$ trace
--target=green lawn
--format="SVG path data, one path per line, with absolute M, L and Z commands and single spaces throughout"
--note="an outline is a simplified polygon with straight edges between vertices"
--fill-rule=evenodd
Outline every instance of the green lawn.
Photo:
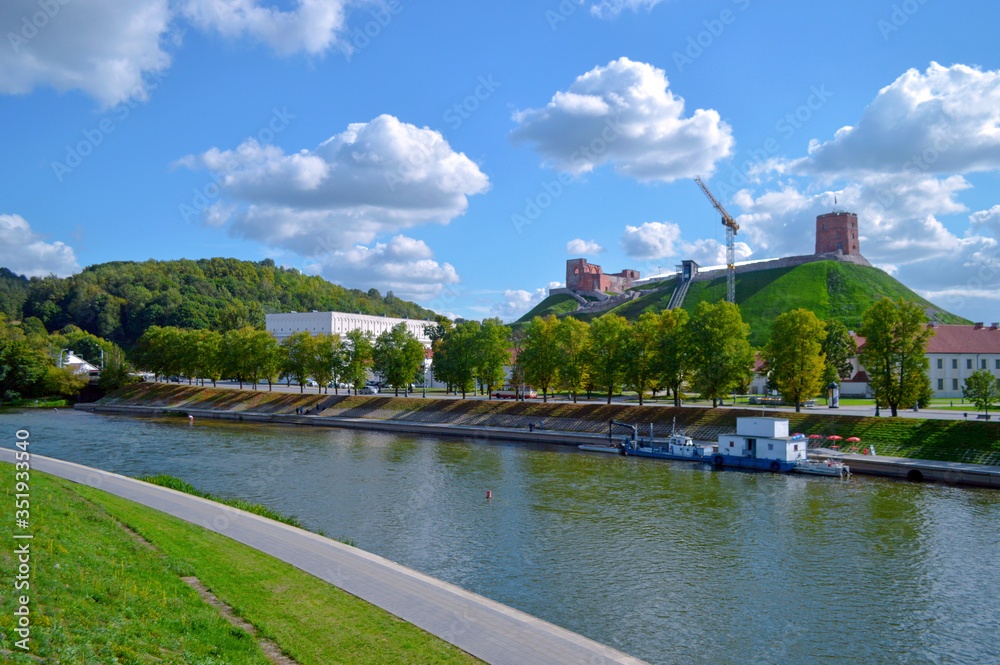
M 302 665 L 408 663 L 475 663 L 480 661 L 418 628 L 289 565 L 212 532 L 104 492 L 31 471 L 32 626 L 32 654 L 65 664 L 89 665 L 93 663 L 207 665 L 268 664 L 256 643 L 245 631 L 233 627 L 179 578 L 192 575 Z M 0 647 L 12 651 L 14 596 L 7 592 L 1 599 Z M 9 505 L 13 505 L 13 465 L 3 464 L 0 474 Z M 0 554 L 3 570 L 12 571 L 15 567 L 12 545 Z M 120 526 L 124 523 L 153 544 L 153 550 L 138 541 Z M 0 537 L 13 544 L 10 520 L 3 520 Z M 4 662 L 35 663 L 16 653 Z

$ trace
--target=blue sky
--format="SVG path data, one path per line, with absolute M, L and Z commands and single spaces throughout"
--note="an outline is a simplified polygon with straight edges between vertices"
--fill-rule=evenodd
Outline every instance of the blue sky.
M 858 212 L 862 254 L 940 306 L 977 321 L 1000 321 L 1000 52 L 994 44 L 1000 5 L 962 0 L 799 2 L 656 0 L 453 2 L 306 0 L 6 0 L 0 8 L 0 265 L 28 275 L 69 274 L 100 261 L 222 257 L 268 258 L 353 288 L 388 290 L 452 316 L 516 318 L 564 280 L 566 259 L 582 256 L 613 273 L 629 266 L 647 275 L 691 257 L 705 265 L 721 262 L 724 236 L 719 218 L 691 179 L 699 174 L 740 223 L 738 259 L 757 259 L 812 252 L 815 216 L 837 206 Z

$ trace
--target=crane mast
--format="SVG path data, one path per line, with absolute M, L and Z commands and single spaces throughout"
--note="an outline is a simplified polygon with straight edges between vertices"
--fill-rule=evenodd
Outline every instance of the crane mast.
M 720 214 L 722 219 L 722 223 L 726 228 L 727 285 L 727 302 L 735 302 L 735 236 L 740 228 L 733 218 L 715 198 L 704 183 L 700 177 L 696 177 L 695 181 L 709 200 Z

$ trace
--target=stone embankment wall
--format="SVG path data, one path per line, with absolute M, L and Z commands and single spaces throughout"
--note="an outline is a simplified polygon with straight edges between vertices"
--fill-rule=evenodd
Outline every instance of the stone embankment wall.
M 870 262 L 862 256 L 847 255 L 836 253 L 829 254 L 793 256 L 744 265 L 736 265 L 737 274 L 792 267 L 814 262 L 831 260 L 841 262 L 871 267 Z M 706 272 L 699 272 L 693 281 L 702 281 L 711 280 L 725 275 L 725 268 Z

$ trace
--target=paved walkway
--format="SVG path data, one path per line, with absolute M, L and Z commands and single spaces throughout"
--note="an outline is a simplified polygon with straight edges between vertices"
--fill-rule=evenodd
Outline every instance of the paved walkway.
M 31 468 L 114 494 L 202 526 L 285 561 L 442 638 L 486 662 L 496 665 L 605 665 L 618 664 L 641 665 L 645 662 L 525 613 L 428 576 L 375 555 L 308 532 L 211 501 L 97 469 L 32 454 Z M 14 450 L 0 447 L 0 461 L 14 462 Z

